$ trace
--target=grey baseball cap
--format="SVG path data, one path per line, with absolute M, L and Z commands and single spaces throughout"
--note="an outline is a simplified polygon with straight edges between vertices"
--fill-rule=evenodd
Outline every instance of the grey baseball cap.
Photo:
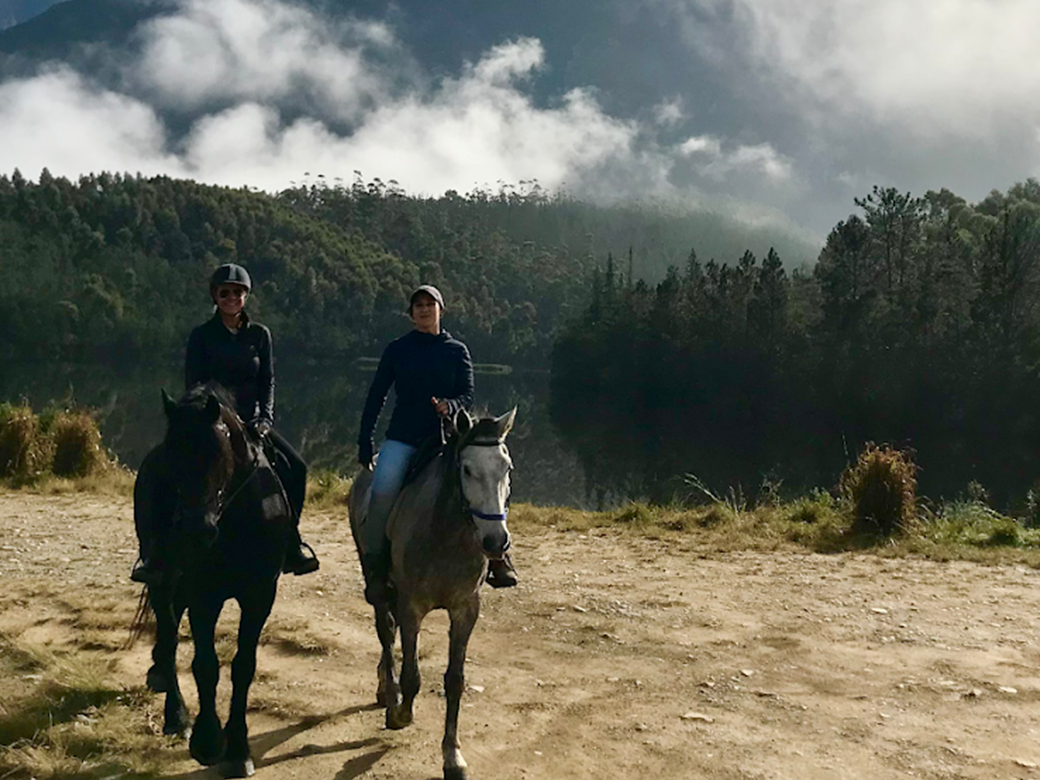
M 409 311 L 419 295 L 425 293 L 434 299 L 439 305 L 442 311 L 445 309 L 444 299 L 440 291 L 435 287 L 431 285 L 420 285 L 411 295 L 409 299 Z

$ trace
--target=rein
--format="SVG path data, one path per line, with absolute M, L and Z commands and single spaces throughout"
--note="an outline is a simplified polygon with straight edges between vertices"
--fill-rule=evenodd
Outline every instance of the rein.
M 227 509 L 231 506 L 237 497 L 249 483 L 259 470 L 259 458 L 254 449 L 253 457 L 251 463 L 251 471 L 241 483 L 225 501 L 222 488 L 218 497 L 219 503 L 219 510 L 216 515 L 215 525 L 219 525 L 219 523 Z M 217 427 L 227 433 L 229 433 L 226 423 L 220 422 Z
M 233 503 L 235 499 L 248 484 L 257 473 L 259 469 L 258 459 L 254 458 L 252 462 L 252 468 L 249 474 L 235 490 L 230 497 L 224 500 L 222 494 L 220 498 L 220 508 L 217 514 L 215 523 L 219 523 L 225 512 Z
M 483 439 L 468 442 L 458 450 L 455 460 L 456 471 L 458 479 L 460 497 L 463 513 L 486 521 L 503 522 L 507 520 L 509 509 L 507 496 L 507 504 L 503 513 L 484 513 L 473 509 L 469 503 L 462 486 L 462 475 L 459 467 L 461 450 L 467 447 L 498 447 L 504 442 L 500 439 L 490 440 Z

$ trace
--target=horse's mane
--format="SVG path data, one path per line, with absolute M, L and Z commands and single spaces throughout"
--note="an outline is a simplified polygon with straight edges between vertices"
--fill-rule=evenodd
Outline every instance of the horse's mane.
M 235 399 L 231 392 L 221 384 L 215 381 L 197 384 L 187 390 L 177 405 L 204 408 L 207 404 L 211 396 L 216 398 L 221 408 L 221 421 L 228 427 L 233 454 L 239 463 L 250 460 L 248 441 L 245 424 L 235 410 Z
M 470 430 L 457 444 L 462 447 L 472 441 L 496 441 L 499 439 L 498 422 L 494 417 L 485 416 L 474 421 Z
M 209 382 L 196 384 L 187 390 L 177 404 L 184 406 L 204 407 L 208 402 L 210 395 L 216 396 L 222 407 L 231 410 L 234 414 L 235 400 L 230 391 L 218 382 L 214 381 Z

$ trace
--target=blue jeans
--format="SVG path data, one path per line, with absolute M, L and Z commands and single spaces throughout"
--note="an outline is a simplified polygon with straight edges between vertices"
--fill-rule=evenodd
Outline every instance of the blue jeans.
M 396 440 L 388 439 L 383 442 L 376 460 L 372 482 L 369 508 L 363 528 L 363 541 L 366 555 L 384 555 L 387 548 L 386 527 L 390 512 L 403 484 L 409 465 L 419 448 Z

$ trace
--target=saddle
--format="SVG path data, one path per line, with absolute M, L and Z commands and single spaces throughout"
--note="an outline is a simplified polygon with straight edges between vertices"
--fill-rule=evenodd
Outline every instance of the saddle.
M 437 458 L 442 456 L 448 446 L 443 439 L 443 434 L 439 433 L 430 436 L 421 444 L 412 459 L 406 472 L 402 487 L 407 485 L 414 481 L 427 465 Z

